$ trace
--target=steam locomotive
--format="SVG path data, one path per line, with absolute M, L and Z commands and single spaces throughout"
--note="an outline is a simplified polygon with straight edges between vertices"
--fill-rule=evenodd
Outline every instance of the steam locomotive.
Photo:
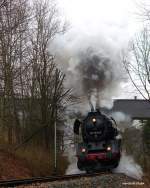
M 81 135 L 82 141 L 78 143 L 76 149 L 77 162 L 77 166 L 81 171 L 85 171 L 88 173 L 92 173 L 90 172 L 97 171 L 110 170 L 117 167 L 119 163 L 121 155 L 121 138 L 118 137 L 119 133 L 119 130 L 117 129 L 117 125 L 114 119 L 113 118 L 109 118 L 98 110 L 96 110 L 88 113 L 88 115 L 81 121 L 77 119 L 75 120 L 74 125 L 74 134 L 77 135 Z

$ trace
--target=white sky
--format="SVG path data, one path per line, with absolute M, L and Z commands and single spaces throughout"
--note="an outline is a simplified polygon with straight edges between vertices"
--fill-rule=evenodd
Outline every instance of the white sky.
M 138 4 L 143 0 L 58 0 L 62 13 L 69 22 L 71 27 L 69 33 L 74 39 L 77 38 L 76 33 L 83 35 L 88 35 L 89 37 L 96 36 L 100 35 L 106 38 L 110 39 L 110 41 L 116 43 L 116 46 L 120 46 L 120 48 L 128 44 L 129 39 L 141 28 L 142 24 L 137 18 L 137 2 Z M 130 85 L 128 91 L 126 94 L 127 89 L 127 85 L 123 85 L 122 88 L 123 94 L 122 92 L 121 97 L 132 97 L 137 94 L 132 93 Z
M 87 28 L 91 31 L 95 31 L 95 33 L 97 29 L 101 27 L 108 27 L 106 26 L 117 28 L 118 26 L 118 29 L 123 28 L 127 30 L 125 31 L 132 33 L 136 30 L 137 30 L 138 24 L 139 24 L 135 18 L 137 0 L 58 0 L 59 3 L 65 14 L 67 19 L 70 23 L 73 28 L 77 28 L 86 32 L 87 32 Z M 138 4 L 140 1 L 142 0 L 138 0 Z

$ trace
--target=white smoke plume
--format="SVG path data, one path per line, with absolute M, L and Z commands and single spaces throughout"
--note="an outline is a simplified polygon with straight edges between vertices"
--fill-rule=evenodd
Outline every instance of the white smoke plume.
M 125 114 L 122 112 L 114 112 L 111 114 L 111 118 L 112 116 L 115 121 L 116 121 L 117 125 L 121 132 L 125 132 L 123 131 L 127 128 L 130 128 L 132 124 L 132 120 L 129 115 Z
M 118 167 L 114 170 L 112 171 L 115 173 L 122 173 L 126 174 L 126 175 L 139 180 L 142 178 L 143 174 L 141 167 L 137 164 L 135 162 L 132 156 L 128 156 L 125 152 L 124 150 L 122 153 L 122 156 Z
M 70 152 L 69 157 L 69 161 L 70 163 L 65 173 L 66 175 L 75 174 L 79 174 L 86 173 L 84 171 L 80 171 L 77 167 L 77 159 L 75 155 L 76 154 L 75 147 L 74 149 L 72 148 L 73 149 L 70 148 L 68 152 Z

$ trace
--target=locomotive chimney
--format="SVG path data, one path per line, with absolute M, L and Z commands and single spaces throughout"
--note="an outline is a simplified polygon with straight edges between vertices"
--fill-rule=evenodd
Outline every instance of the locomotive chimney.
M 89 101 L 90 106 L 91 108 L 91 112 L 94 112 L 94 107 L 91 101 Z
M 96 100 L 96 109 L 99 109 L 100 107 L 99 100 L 100 102 L 99 89 L 97 87 Z
M 92 104 L 91 111 L 92 112 L 94 112 L 94 108 Z

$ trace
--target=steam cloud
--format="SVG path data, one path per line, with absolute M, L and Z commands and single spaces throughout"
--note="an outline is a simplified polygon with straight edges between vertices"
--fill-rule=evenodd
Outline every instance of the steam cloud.
M 79 73 L 81 80 L 83 93 L 87 96 L 88 100 L 90 101 L 93 94 L 94 93 L 96 93 L 97 101 L 96 100 L 96 105 L 99 106 L 99 93 L 107 86 L 108 88 L 114 78 L 114 74 L 113 74 L 111 66 L 111 62 L 109 58 L 105 57 L 101 54 L 99 54 L 95 53 L 93 49 L 90 48 L 84 53 L 80 55 L 80 61 L 78 65 L 77 64 L 76 69 Z
M 121 76 L 121 72 L 122 72 L 120 64 L 121 64 L 120 60 L 114 57 L 109 54 L 106 55 L 106 52 L 100 50 L 98 50 L 92 47 L 88 47 L 90 48 L 85 49 L 79 53 L 77 55 L 76 59 L 71 59 L 70 64 L 69 71 L 70 77 L 75 78 L 76 82 L 72 85 L 74 86 L 78 86 L 74 88 L 79 97 L 80 96 L 86 96 L 87 101 L 91 103 L 92 103 L 97 107 L 102 106 L 101 101 L 105 100 L 112 97 L 114 91 L 117 91 L 117 88 L 122 80 Z
M 99 35 L 91 36 L 81 32 L 79 36 L 78 33 L 74 33 L 76 36 L 74 41 L 71 36 L 67 35 L 62 41 L 61 47 L 55 43 L 55 49 L 57 49 L 57 60 L 59 63 L 59 65 L 66 75 L 66 88 L 73 88 L 74 94 L 82 99 L 82 105 L 75 107 L 82 111 L 89 110 L 89 105 L 88 107 L 89 102 L 92 102 L 94 106 L 107 107 L 111 108 L 113 104 L 112 102 L 112 98 L 118 96 L 121 90 L 121 84 L 126 81 L 126 77 L 124 69 L 122 65 L 121 58 L 121 52 L 123 48 L 122 44 L 115 42 L 109 37 L 107 38 L 101 35 L 101 32 Z M 60 45 L 60 38 L 58 41 Z M 63 45 L 65 47 L 63 50 Z
M 130 115 L 127 115 L 121 112 L 113 112 L 111 115 L 115 120 L 119 129 L 122 131 L 120 132 L 124 132 L 126 128 L 130 128 L 132 124 L 132 119 L 128 116 Z
M 122 173 L 126 174 L 126 175 L 136 179 L 141 180 L 141 179 L 143 175 L 142 168 L 137 164 L 135 162 L 132 156 L 128 156 L 125 152 L 124 150 L 122 153 L 122 155 L 119 165 L 116 169 L 113 170 L 113 172 L 118 173 Z

